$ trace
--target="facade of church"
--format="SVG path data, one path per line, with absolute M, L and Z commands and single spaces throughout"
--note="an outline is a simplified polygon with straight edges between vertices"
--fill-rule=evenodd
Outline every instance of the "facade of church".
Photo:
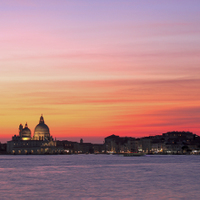
M 7 153 L 12 154 L 48 154 L 59 153 L 63 150 L 62 147 L 57 147 L 56 143 L 50 134 L 49 127 L 45 124 L 43 116 L 41 116 L 39 122 L 39 123 L 35 128 L 33 137 L 31 137 L 31 131 L 28 127 L 27 123 L 26 123 L 24 128 L 22 124 L 19 125 L 19 135 L 13 135 L 12 140 L 7 142 Z

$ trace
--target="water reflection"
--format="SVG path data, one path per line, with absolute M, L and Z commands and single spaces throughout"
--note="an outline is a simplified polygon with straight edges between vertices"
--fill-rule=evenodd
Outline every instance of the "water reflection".
M 126 157 L 102 155 L 56 155 L 44 156 L 40 155 L 22 156 L 6 156 L 2 155 L 0 161 L 0 185 L 1 199 L 70 199 L 68 198 L 77 199 L 140 199 L 198 199 L 200 193 L 199 188 L 200 180 L 198 179 L 200 163 L 200 156 L 155 156 L 133 157 Z

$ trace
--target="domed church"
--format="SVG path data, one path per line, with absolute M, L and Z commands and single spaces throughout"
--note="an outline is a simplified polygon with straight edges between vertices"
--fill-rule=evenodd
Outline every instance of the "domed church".
M 42 114 L 39 121 L 39 123 L 35 128 L 33 139 L 34 140 L 49 140 L 51 139 L 49 129 L 47 125 L 45 124 L 44 119 Z
M 28 127 L 27 123 L 26 122 L 24 129 L 23 126 L 24 125 L 20 124 L 19 129 L 19 135 L 22 140 L 31 140 L 31 132 L 29 128 Z
M 32 138 L 31 135 L 31 131 L 28 127 L 28 126 L 26 122 L 24 129 L 22 124 L 19 125 L 19 136 L 14 135 L 16 136 L 14 137 L 19 137 L 20 140 L 31 140 L 52 141 L 53 139 L 51 135 L 50 137 L 49 127 L 45 124 L 43 115 L 41 115 L 39 122 L 39 123 L 35 128 L 34 132 L 34 136 Z
M 57 147 L 56 142 L 50 134 L 49 127 L 45 124 L 43 115 L 41 115 L 39 122 L 39 123 L 35 128 L 33 137 L 31 137 L 31 131 L 28 127 L 28 126 L 27 122 L 24 128 L 22 124 L 19 125 L 19 135 L 13 135 L 12 140 L 7 142 L 7 152 L 13 154 L 36 154 L 55 153 L 59 151 L 61 151 Z

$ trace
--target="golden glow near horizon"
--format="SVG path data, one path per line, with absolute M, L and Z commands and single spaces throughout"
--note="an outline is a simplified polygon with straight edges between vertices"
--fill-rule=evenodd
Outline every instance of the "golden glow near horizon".
M 200 119 L 199 115 L 200 107 L 200 92 L 199 88 L 200 82 L 200 49 L 199 9 L 200 3 L 196 1 L 192 3 L 165 2 L 156 0 L 156 3 L 147 2 L 121 1 L 108 4 L 106 0 L 96 2 L 65 1 L 58 3 L 54 0 L 47 2 L 32 1 L 26 2 L 0 2 L 1 10 L 0 17 L 1 27 L 0 42 L 0 89 L 1 93 L 0 102 L 0 132 L 2 140 L 10 139 L 12 135 L 18 134 L 18 127 L 20 123 L 28 122 L 32 135 L 38 122 L 38 118 L 42 112 L 45 117 L 45 123 L 49 126 L 51 135 L 57 138 L 101 138 L 97 141 L 102 142 L 103 138 L 111 134 L 136 137 L 160 134 L 164 132 L 176 130 L 181 131 L 191 131 L 200 135 Z M 177 12 L 172 12 L 173 8 Z M 189 5 L 191 10 L 187 9 Z
M 27 138 L 23 137 L 22 140 L 26 140 L 24 141 L 29 140 L 31 139 L 29 138 Z

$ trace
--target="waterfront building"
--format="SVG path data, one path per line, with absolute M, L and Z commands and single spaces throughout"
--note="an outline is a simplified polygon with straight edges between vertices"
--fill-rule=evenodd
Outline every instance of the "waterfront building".
M 27 122 L 24 128 L 22 124 L 19 125 L 19 134 L 12 137 L 12 140 L 7 142 L 7 153 L 10 154 L 60 154 L 67 153 L 65 154 L 78 153 L 104 153 L 105 151 L 104 144 L 99 144 L 85 143 L 84 144 L 82 139 L 81 138 L 80 143 L 76 142 L 66 141 L 68 140 L 59 141 L 55 140 L 50 134 L 50 132 L 49 127 L 45 124 L 44 117 L 41 115 L 39 122 L 39 124 L 35 126 L 34 133 L 34 134 L 31 138 L 31 131 L 28 127 L 28 126 Z
M 200 152 L 200 137 L 190 132 L 184 132 L 172 131 L 174 132 L 169 132 L 154 136 L 139 138 L 125 137 L 121 137 L 114 135 L 109 136 L 105 138 L 105 145 L 106 153 L 124 153 L 137 152 L 141 152 L 149 154 L 191 154 L 191 153 L 195 154 L 199 154 Z
M 151 151 L 152 147 L 152 137 L 144 137 L 140 139 L 140 140 L 142 144 L 142 151 L 145 153 L 149 153 Z
M 130 137 L 121 137 L 114 135 L 112 135 L 105 138 L 105 145 L 106 153 L 125 153 L 138 152 L 139 144 L 137 139 Z
M 40 116 L 39 123 L 35 127 L 33 136 L 31 135 L 31 131 L 26 123 L 24 127 L 21 123 L 19 126 L 19 134 L 12 137 L 12 140 L 7 142 L 7 154 L 62 154 L 64 153 L 69 154 L 79 154 L 86 153 L 84 154 L 95 153 L 115 153 L 119 154 L 130 153 L 134 153 L 167 154 L 192 154 L 190 153 L 199 154 L 200 152 L 200 137 L 190 132 L 176 132 L 176 131 L 164 133 L 161 135 L 140 138 L 126 137 L 120 137 L 115 135 L 111 135 L 105 138 L 104 144 L 100 144 L 84 143 L 82 138 L 79 143 L 65 140 L 61 141 L 57 141 L 51 136 L 49 127 L 45 123 L 43 115 Z M 3 145 L 4 149 L 5 149 L 6 145 Z
M 38 154 L 59 153 L 64 149 L 59 147 L 57 147 L 56 142 L 50 134 L 49 127 L 45 124 L 44 119 L 45 118 L 41 115 L 39 122 L 39 123 L 35 128 L 33 137 L 31 137 L 31 131 L 28 127 L 28 126 L 27 122 L 24 128 L 22 124 L 19 125 L 19 135 L 13 135 L 12 140 L 7 142 L 7 153 L 12 154 Z

